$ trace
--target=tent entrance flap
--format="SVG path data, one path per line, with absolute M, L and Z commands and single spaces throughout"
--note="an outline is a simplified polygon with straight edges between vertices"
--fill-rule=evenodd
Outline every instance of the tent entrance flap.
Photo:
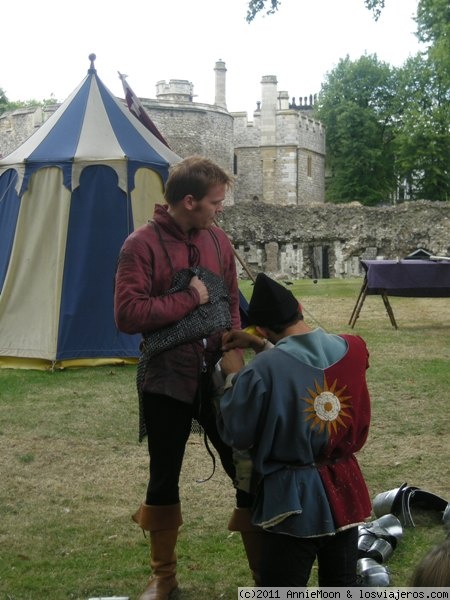
M 127 196 L 117 185 L 116 173 L 108 167 L 96 165 L 85 169 L 82 174 L 79 187 L 73 191 L 69 220 L 60 311 L 57 359 L 117 356 L 121 357 L 135 354 L 138 336 L 130 336 L 119 332 L 115 327 L 113 299 L 114 295 L 114 276 L 121 245 L 133 227 L 131 210 Z

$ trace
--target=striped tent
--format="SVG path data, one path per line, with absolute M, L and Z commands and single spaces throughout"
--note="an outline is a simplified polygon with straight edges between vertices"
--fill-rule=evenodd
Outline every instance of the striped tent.
M 170 164 L 182 160 L 158 139 L 124 106 L 115 98 L 98 77 L 94 64 L 95 55 L 90 55 L 91 64 L 86 77 L 54 114 L 24 144 L 0 161 L 0 367 L 44 369 L 132 361 L 138 356 L 139 337 L 122 334 L 116 329 L 113 316 L 113 294 L 114 276 L 119 250 L 127 235 L 151 217 L 155 203 L 163 200 L 163 188 Z

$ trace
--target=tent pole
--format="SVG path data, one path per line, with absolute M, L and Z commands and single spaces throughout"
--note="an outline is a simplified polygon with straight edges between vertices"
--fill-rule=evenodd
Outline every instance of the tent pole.
M 230 237 L 226 234 L 229 238 L 232 246 L 235 257 L 239 262 L 254 284 L 256 279 L 254 275 L 251 271 L 249 267 L 244 260 L 239 254 L 235 248 Z M 326 331 L 325 327 L 323 327 L 315 317 L 305 308 L 302 302 L 302 308 L 303 312 L 307 313 L 310 318 L 317 323 L 318 327 L 319 326 Z M 222 229 L 215 219 L 214 220 L 214 224 L 218 227 Z
M 236 258 L 252 281 L 254 283 L 256 279 L 254 275 L 251 271 L 249 267 L 245 262 L 244 260 L 236 250 L 230 237 L 227 233 L 226 235 L 229 237 L 233 250 L 233 252 Z M 215 219 L 213 220 L 214 224 L 218 227 L 222 229 Z

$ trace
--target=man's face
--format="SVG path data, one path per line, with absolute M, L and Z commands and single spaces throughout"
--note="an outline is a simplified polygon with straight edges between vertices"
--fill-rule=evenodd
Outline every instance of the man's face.
M 211 187 L 206 196 L 199 200 L 193 199 L 192 201 L 191 222 L 192 228 L 199 229 L 208 229 L 212 224 L 217 214 L 223 211 L 223 202 L 225 198 L 226 188 L 225 184 L 218 184 Z

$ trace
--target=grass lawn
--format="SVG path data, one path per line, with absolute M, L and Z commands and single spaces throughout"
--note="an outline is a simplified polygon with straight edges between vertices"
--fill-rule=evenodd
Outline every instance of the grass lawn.
M 137 442 L 138 407 L 135 386 L 135 366 L 74 369 L 57 372 L 0 369 L 0 442 L 1 464 L 0 508 L 0 600 L 65 600 L 117 595 L 136 599 L 145 586 L 148 573 L 148 541 L 129 518 L 145 495 L 148 467 L 146 446 Z M 368 381 L 372 399 L 372 425 L 367 445 L 358 456 L 372 496 L 407 483 L 450 499 L 449 385 L 450 381 L 450 308 L 449 299 L 389 298 L 400 329 L 394 330 L 379 296 L 368 296 L 353 330 L 347 325 L 361 285 L 361 279 L 344 280 L 302 280 L 289 287 L 302 301 L 307 322 L 333 332 L 356 333 L 365 338 L 371 354 Z M 182 474 L 181 488 L 184 523 L 178 545 L 180 587 L 173 600 L 224 599 L 236 599 L 238 586 L 252 584 L 239 535 L 228 532 L 226 526 L 233 507 L 233 489 L 218 465 L 214 478 L 204 483 L 197 483 L 209 475 L 213 466 L 199 434 L 191 434 Z M 413 567 L 430 546 L 444 539 L 444 529 L 435 511 L 416 512 L 416 528 L 405 528 L 403 539 L 388 562 L 393 586 L 407 586 Z M 250 282 L 242 282 L 242 292 L 249 297 L 251 290 Z

